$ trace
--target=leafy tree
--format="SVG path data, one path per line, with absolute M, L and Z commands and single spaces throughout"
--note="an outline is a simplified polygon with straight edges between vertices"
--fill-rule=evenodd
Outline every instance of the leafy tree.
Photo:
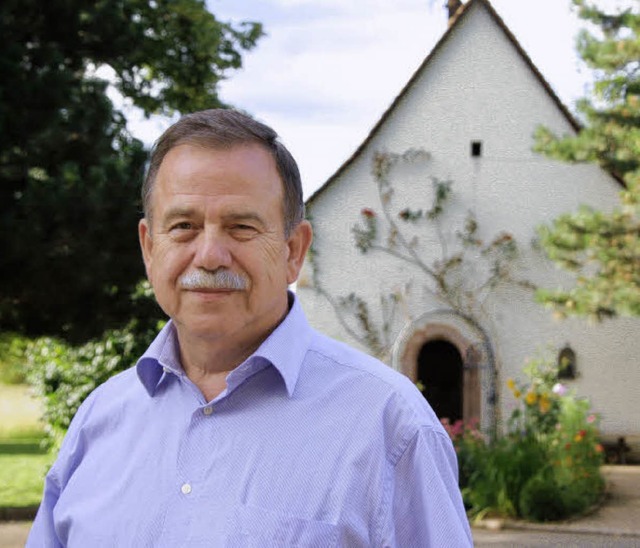
M 201 0 L 4 0 L 0 5 L 0 259 L 0 329 L 19 331 L 29 335 L 54 334 L 78 342 L 124 322 L 131 313 L 130 295 L 143 273 L 136 236 L 136 224 L 140 215 L 139 186 L 146 158 L 142 143 L 129 134 L 122 110 L 109 99 L 110 85 L 121 93 L 126 103 L 141 108 L 145 114 L 167 114 L 223 106 L 217 94 L 218 83 L 241 64 L 241 51 L 251 49 L 263 32 L 260 24 L 247 22 L 234 25 L 218 21 Z M 98 74 L 110 73 L 109 82 Z
M 578 108 L 586 120 L 586 126 L 577 136 L 560 138 L 545 128 L 538 129 L 536 149 L 552 157 L 571 162 L 594 162 L 617 177 L 626 186 L 620 195 L 620 205 L 612 211 L 606 213 L 583 206 L 579 211 L 561 216 L 550 225 L 540 227 L 541 242 L 548 256 L 562 267 L 576 273 L 576 285 L 568 290 L 539 290 L 540 300 L 555 308 L 560 315 L 586 315 L 601 319 L 618 315 L 640 316 L 640 5 L 635 1 L 630 2 L 630 7 L 614 14 L 606 12 L 587 0 L 573 0 L 580 17 L 592 24 L 591 31 L 583 30 L 578 37 L 578 50 L 589 66 L 597 72 L 592 98 L 579 101 Z

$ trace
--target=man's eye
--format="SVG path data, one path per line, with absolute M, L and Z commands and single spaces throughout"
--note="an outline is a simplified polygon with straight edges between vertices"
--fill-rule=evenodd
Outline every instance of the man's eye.
M 190 230 L 193 228 L 193 224 L 189 222 L 181 222 L 175 224 L 171 226 L 170 230 L 174 231 L 176 230 L 180 231 L 181 230 Z
M 250 238 L 254 236 L 257 231 L 255 227 L 251 225 L 241 224 L 235 224 L 230 227 L 230 233 L 235 237 L 243 239 L 244 238 Z

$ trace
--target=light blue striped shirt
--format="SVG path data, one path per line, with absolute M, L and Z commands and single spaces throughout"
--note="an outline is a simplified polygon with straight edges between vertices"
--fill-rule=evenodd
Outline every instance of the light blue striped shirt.
M 465 547 L 473 544 L 457 484 L 457 462 L 451 442 L 428 404 L 409 380 L 377 360 L 322 335 L 310 328 L 296 299 L 287 317 L 251 356 L 227 376 L 227 388 L 209 403 L 182 371 L 174 326 L 169 322 L 134 367 L 114 377 L 92 393 L 76 414 L 56 462 L 47 476 L 43 501 L 26 545 L 30 547 L 282 547 Z

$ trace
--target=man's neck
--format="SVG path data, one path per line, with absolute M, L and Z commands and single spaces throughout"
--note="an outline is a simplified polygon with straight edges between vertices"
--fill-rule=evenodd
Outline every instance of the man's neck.
M 187 376 L 201 391 L 205 397 L 209 401 L 221 393 L 226 387 L 226 378 L 229 373 L 251 356 L 288 314 L 288 307 L 280 320 L 264 330 L 261 336 L 247 339 L 244 329 L 233 336 L 228 334 L 220 337 L 194 334 L 176 324 L 176 334 L 179 345 L 180 362 Z
M 207 401 L 214 399 L 226 388 L 226 378 L 228 374 L 246 360 L 258 347 L 262 340 L 252 345 L 239 343 L 234 346 L 229 340 L 219 341 L 181 335 L 177 332 L 180 348 L 180 361 L 187 376 L 200 390 Z

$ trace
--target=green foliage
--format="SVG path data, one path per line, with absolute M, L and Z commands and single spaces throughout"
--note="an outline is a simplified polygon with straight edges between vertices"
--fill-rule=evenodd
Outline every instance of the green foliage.
M 141 108 L 147 114 L 181 112 L 220 106 L 216 84 L 241 64 L 241 51 L 252 48 L 262 33 L 259 23 L 228 24 L 216 20 L 201 0 L 102 0 L 94 2 L 79 0 L 6 0 L 0 3 L 0 150 L 0 284 L 0 329 L 33 335 L 52 334 L 76 342 L 99 335 L 104 329 L 120 325 L 131 313 L 129 295 L 143 274 L 135 228 L 140 216 L 139 186 L 146 158 L 142 143 L 129 135 L 123 113 L 115 107 L 108 95 L 115 89 L 124 95 L 124 104 Z
M 544 469 L 532 477 L 527 481 L 519 495 L 519 505 L 523 516 L 533 521 L 550 521 L 562 519 L 566 517 L 570 514 L 569 508 L 565 505 L 560 487 L 553 476 L 548 469 Z
M 364 228 L 358 225 L 353 227 L 352 232 L 354 236 L 356 247 L 364 254 L 372 247 L 377 235 L 377 221 L 375 212 L 369 208 L 364 208 L 361 210 L 361 214 L 364 224 Z
M 450 194 L 452 185 L 451 181 L 441 181 L 432 176 L 432 185 L 434 189 L 434 200 L 431 208 L 425 211 L 421 209 L 415 210 L 408 208 L 401 210 L 398 215 L 403 221 L 415 222 L 421 219 L 425 219 L 434 220 L 440 216 L 444 211 L 444 206 L 446 201 Z
M 45 431 L 54 449 L 58 448 L 79 406 L 92 391 L 112 376 L 132 366 L 148 347 L 164 322 L 151 319 L 155 316 L 143 316 L 144 319 L 132 319 L 124 328 L 108 330 L 99 338 L 77 346 L 73 346 L 59 339 L 44 337 L 34 340 L 29 344 L 25 353 L 29 364 L 29 380 L 37 393 L 44 400 L 44 424 Z M 150 286 L 146 282 L 139 285 L 134 296 L 134 303 L 150 299 Z
M 584 512 L 598 500 L 602 493 L 604 482 L 599 470 L 603 460 L 603 449 L 598 443 L 597 416 L 589 411 L 589 401 L 577 398 L 557 381 L 558 368 L 541 357 L 528 363 L 524 370 L 526 380 L 521 382 L 510 380 L 506 383 L 518 403 L 509 420 L 507 434 L 488 443 L 473 425 L 465 426 L 461 423 L 445 426 L 455 445 L 460 465 L 463 497 L 471 515 L 480 516 L 490 513 L 508 517 L 518 517 L 535 521 L 558 520 Z
M 519 496 L 525 485 L 534 474 L 544 466 L 546 457 L 543 445 L 533 436 L 522 436 L 511 434 L 488 443 L 474 440 L 467 440 L 462 449 L 461 467 L 466 483 L 462 489 L 464 501 L 472 515 L 491 513 L 512 518 L 520 516 Z
M 0 384 L 7 384 L 16 385 L 25 383 L 27 374 L 24 353 L 29 340 L 16 333 L 0 333 Z
M 553 308 L 559 316 L 572 315 L 589 316 L 599 320 L 617 315 L 640 316 L 640 72 L 637 67 L 640 56 L 640 9 L 637 2 L 629 2 L 628 8 L 615 14 L 606 13 L 595 4 L 584 0 L 573 0 L 580 16 L 598 28 L 598 32 L 581 31 L 578 40 L 578 50 L 589 66 L 596 70 L 597 80 L 591 98 L 580 101 L 577 107 L 587 121 L 586 127 L 573 137 L 558 137 L 546 128 L 539 128 L 535 150 L 564 161 L 597 163 L 624 182 L 625 188 L 620 194 L 620 205 L 612 211 L 604 212 L 584 207 L 573 213 L 562 215 L 549 226 L 539 228 L 542 247 L 553 261 L 576 275 L 575 286 L 569 289 L 545 289 L 538 292 L 539 300 Z

